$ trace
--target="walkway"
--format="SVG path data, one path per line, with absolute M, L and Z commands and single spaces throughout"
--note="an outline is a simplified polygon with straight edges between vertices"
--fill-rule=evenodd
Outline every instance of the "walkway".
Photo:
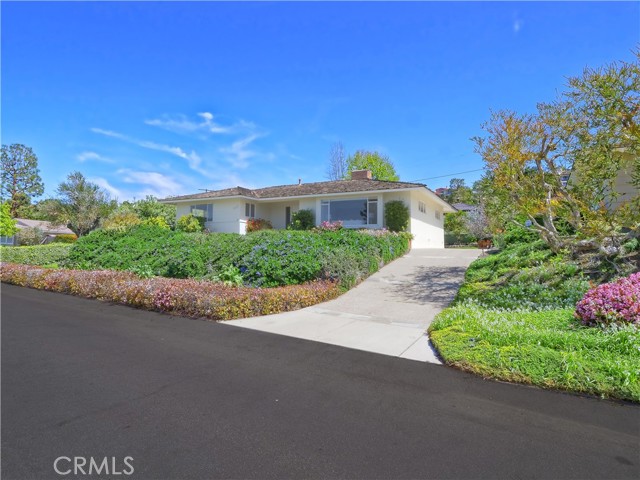
M 413 249 L 410 253 L 386 266 L 356 287 L 335 300 L 296 311 L 267 316 L 229 321 L 225 324 L 315 341 L 420 361 L 440 363 L 431 349 L 425 330 L 437 314 L 450 303 L 463 279 L 464 273 L 470 263 L 479 256 L 480 250 L 464 249 Z

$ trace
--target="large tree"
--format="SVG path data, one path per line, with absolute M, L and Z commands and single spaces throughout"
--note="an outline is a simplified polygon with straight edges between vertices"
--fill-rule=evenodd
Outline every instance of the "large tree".
M 79 237 L 86 234 L 98 226 L 100 219 L 108 216 L 117 205 L 116 201 L 111 201 L 107 192 L 97 185 L 86 180 L 82 173 L 74 172 L 68 175 L 67 180 L 61 183 L 57 189 L 57 197 L 45 203 L 46 215 L 54 223 L 68 226 Z
M 41 195 L 44 191 L 44 186 L 39 174 L 37 157 L 31 148 L 21 144 L 13 144 L 9 146 L 2 144 L 1 155 L 1 176 L 0 197 L 9 202 L 10 214 L 15 217 L 18 213 L 21 206 L 29 205 L 32 197 Z
M 347 170 L 344 175 L 345 180 L 349 178 L 352 171 L 357 170 L 371 170 L 373 179 L 377 180 L 398 181 L 399 177 L 396 171 L 393 163 L 388 156 L 381 154 L 376 151 L 371 151 L 359 150 L 347 158 Z
M 482 125 L 487 135 L 475 138 L 476 150 L 485 161 L 488 190 L 494 194 L 494 208 L 525 216 L 532 227 L 556 250 L 566 247 L 597 247 L 603 252 L 616 252 L 621 241 L 638 231 L 640 224 L 640 197 L 636 195 L 623 201 L 616 201 L 616 183 L 625 165 L 629 161 L 637 176 L 640 171 L 640 133 L 640 65 L 636 56 L 636 61 L 614 63 L 600 69 L 586 68 L 582 76 L 569 79 L 568 90 L 552 103 L 540 103 L 535 114 L 521 114 L 505 110 L 492 113 L 489 121 Z
M 332 181 L 344 179 L 347 175 L 348 171 L 347 166 L 347 159 L 345 153 L 344 145 L 339 141 L 332 144 L 329 155 L 329 164 L 327 168 L 327 178 Z

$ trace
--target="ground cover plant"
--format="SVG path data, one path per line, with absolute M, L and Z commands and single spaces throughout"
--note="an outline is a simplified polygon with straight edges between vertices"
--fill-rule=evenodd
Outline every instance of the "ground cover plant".
M 213 320 L 225 320 L 278 313 L 302 308 L 335 298 L 340 292 L 338 285 L 329 281 L 317 281 L 311 283 L 274 288 L 260 288 L 236 287 L 214 282 L 187 279 L 151 278 L 141 278 L 132 272 L 120 271 L 91 271 L 60 269 L 47 269 L 34 266 L 2 263 L 0 270 L 0 280 L 6 283 L 117 303 L 143 309 L 196 317 L 203 317 Z
M 633 318 L 639 323 L 637 309 L 639 274 L 611 285 L 602 285 L 589 291 L 590 284 L 586 275 L 581 270 L 580 263 L 561 253 L 554 253 L 543 241 L 511 241 L 501 252 L 482 257 L 471 264 L 452 307 L 441 312 L 429 328 L 431 340 L 447 364 L 491 378 L 532 384 L 547 388 L 554 388 L 640 402 L 640 329 L 635 325 L 614 320 Z
M 555 388 L 640 402 L 640 330 L 631 325 L 624 327 L 605 329 L 583 326 L 574 317 L 574 309 L 553 309 L 541 311 L 507 311 L 487 308 L 472 304 L 462 304 L 447 309 L 440 314 L 430 328 L 430 337 L 447 364 L 491 378 L 532 384 L 547 388 Z
M 309 231 L 290 231 L 262 230 L 246 235 L 216 233 L 212 234 L 174 231 L 145 226 L 136 226 L 125 232 L 100 230 L 79 239 L 70 251 L 66 266 L 84 269 L 130 270 L 143 268 L 158 276 L 174 278 L 192 278 L 217 279 L 231 267 L 237 268 L 245 284 L 252 286 L 269 287 L 299 284 L 318 279 L 332 279 L 347 288 L 378 269 L 384 264 L 404 254 L 408 249 L 409 235 L 384 232 L 363 232 L 345 229 Z

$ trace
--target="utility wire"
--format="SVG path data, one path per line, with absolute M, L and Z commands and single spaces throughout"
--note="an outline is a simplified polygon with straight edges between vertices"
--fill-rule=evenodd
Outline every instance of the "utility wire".
M 450 177 L 457 175 L 475 172 L 482 171 L 485 169 L 474 169 L 476 170 L 472 170 L 461 172 L 453 173 L 451 174 L 432 177 L 418 179 L 410 181 L 411 182 L 415 182 L 434 179 Z

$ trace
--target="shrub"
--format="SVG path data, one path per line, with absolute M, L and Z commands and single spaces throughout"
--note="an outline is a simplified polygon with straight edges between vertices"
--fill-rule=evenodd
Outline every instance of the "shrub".
M 4 262 L 9 262 L 18 264 L 39 265 L 41 266 L 46 265 L 61 263 L 68 257 L 72 244 L 52 243 L 48 245 L 8 247 L 0 247 L 0 259 Z
M 316 229 L 316 230 L 325 231 L 335 231 L 340 230 L 345 227 L 343 227 L 343 222 L 339 221 L 331 222 L 327 221 L 323 221 Z
M 205 221 L 204 217 L 198 216 L 194 216 L 192 213 L 187 215 L 183 216 L 178 219 L 176 229 L 185 232 L 200 232 L 204 230 Z
M 526 226 L 509 223 L 506 227 L 504 232 L 501 233 L 494 236 L 494 242 L 497 248 L 501 249 L 501 250 L 517 244 L 521 244 L 532 243 L 540 239 L 539 234 L 535 231 L 525 227 Z
M 133 227 L 142 223 L 142 221 L 136 213 L 132 212 L 121 212 L 110 216 L 102 221 L 102 228 L 106 230 L 125 231 Z
M 239 269 L 235 265 L 231 265 L 223 269 L 221 273 L 212 277 L 212 281 L 219 282 L 229 286 L 239 286 L 243 285 L 243 278 Z
M 288 228 L 292 230 L 308 230 L 312 229 L 315 225 L 315 217 L 313 211 L 308 209 L 303 209 L 297 211 L 292 214 L 291 222 Z
M 640 325 L 640 271 L 628 277 L 622 278 L 614 282 L 600 285 L 586 293 L 583 299 L 579 301 L 576 307 L 575 316 L 587 325 L 602 325 L 630 323 Z
M 27 246 L 31 246 L 40 245 L 44 241 L 45 237 L 44 231 L 37 227 L 28 227 L 30 228 L 19 229 L 16 235 L 19 245 Z
M 150 217 L 146 219 L 142 220 L 142 224 L 146 226 L 153 226 L 168 230 L 169 229 L 171 228 L 169 224 L 163 216 L 153 216 L 155 217 Z
M 328 281 L 321 281 L 300 285 L 268 289 L 226 286 L 222 284 L 206 281 L 157 278 L 140 278 L 131 272 L 64 270 L 48 270 L 31 266 L 12 264 L 2 264 L 0 268 L 0 280 L 11 284 L 69 294 L 132 306 L 137 308 L 216 320 L 224 320 L 277 313 L 302 308 L 335 298 L 340 292 L 337 285 Z
M 390 201 L 385 204 L 385 221 L 387 228 L 393 232 L 398 232 L 405 231 L 409 224 L 409 209 L 402 201 L 398 200 Z
M 79 238 L 74 234 L 59 234 L 53 239 L 52 243 L 74 243 Z
M 382 265 L 406 253 L 409 239 L 407 234 L 368 230 L 360 231 L 345 229 L 334 231 L 321 230 L 316 232 L 264 230 L 247 235 L 216 233 L 187 233 L 140 225 L 126 232 L 100 230 L 79 238 L 70 252 L 66 266 L 75 268 L 129 270 L 137 266 L 148 266 L 154 275 L 177 278 L 198 278 L 219 279 L 230 266 L 237 267 L 246 283 L 255 286 L 272 286 L 298 284 L 321 278 L 325 275 L 321 260 L 329 251 L 336 250 L 350 257 L 356 255 L 360 272 L 355 278 L 360 279 L 375 271 Z M 352 284 L 354 280 L 345 278 L 344 284 Z M 339 272 L 334 269 L 329 276 L 335 277 Z
M 246 225 L 246 232 L 249 233 L 262 230 L 266 230 L 273 229 L 271 222 L 265 219 L 248 219 Z

